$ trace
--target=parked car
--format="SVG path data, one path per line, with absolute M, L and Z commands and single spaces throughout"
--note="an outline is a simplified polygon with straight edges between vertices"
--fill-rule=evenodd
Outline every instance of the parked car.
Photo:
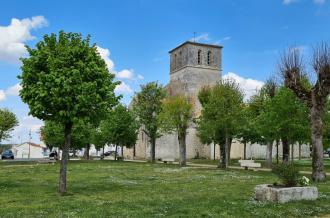
M 101 157 L 108 156 L 115 156 L 115 153 L 117 152 L 113 151 L 109 151 L 105 152 L 105 153 L 101 155 Z
M 51 152 L 50 151 L 49 158 L 50 159 L 58 160 L 58 155 L 56 150 Z
M 2 153 L 1 158 L 4 159 L 14 159 L 14 155 L 12 151 L 10 150 L 6 150 Z

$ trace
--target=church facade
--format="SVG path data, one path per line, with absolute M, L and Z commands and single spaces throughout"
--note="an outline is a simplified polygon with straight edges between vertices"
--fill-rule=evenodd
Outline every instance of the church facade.
M 222 67 L 222 46 L 187 41 L 168 52 L 170 55 L 170 81 L 166 88 L 168 95 L 182 95 L 188 97 L 193 105 L 193 116 L 196 118 L 200 116 L 202 107 L 198 99 L 198 94 L 201 88 L 205 86 L 212 86 L 221 81 Z M 186 152 L 187 159 L 199 158 L 220 159 L 220 147 L 217 145 L 203 145 L 198 138 L 195 124 L 191 123 L 187 131 L 186 144 Z M 175 134 L 166 134 L 156 140 L 156 159 L 179 158 L 179 148 L 178 139 Z M 124 154 L 125 158 L 138 159 L 150 159 L 150 144 L 147 135 L 142 131 L 140 131 L 138 137 L 135 147 L 131 149 L 124 149 Z M 248 145 L 246 151 L 247 157 L 264 158 L 266 153 L 266 146 L 255 144 L 253 145 Z M 244 153 L 244 146 L 236 140 L 233 140 L 231 151 L 231 158 L 242 158 Z M 309 155 L 309 147 L 303 147 L 303 153 L 305 156 Z M 294 153 L 298 156 L 298 150 Z M 272 154 L 276 154 L 275 149 Z M 280 154 L 282 149 L 280 147 Z

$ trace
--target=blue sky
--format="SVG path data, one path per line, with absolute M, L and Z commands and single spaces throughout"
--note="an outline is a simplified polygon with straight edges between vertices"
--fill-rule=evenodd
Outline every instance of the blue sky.
M 28 106 L 23 104 L 17 94 L 19 89 L 17 76 L 20 72 L 20 64 L 18 57 L 26 55 L 24 44 L 32 46 L 46 34 L 61 30 L 91 34 L 93 40 L 99 47 L 100 52 L 107 62 L 110 70 L 117 74 L 117 79 L 123 81 L 122 86 L 117 88 L 117 93 L 124 95 L 123 102 L 128 103 L 134 91 L 138 91 L 140 85 L 152 81 L 158 81 L 165 85 L 169 80 L 169 60 L 168 51 L 183 42 L 192 38 L 196 31 L 196 39 L 200 42 L 223 45 L 223 75 L 236 79 L 242 86 L 248 96 L 257 88 L 272 74 L 276 73 L 276 65 L 280 52 L 290 46 L 298 47 L 307 57 L 311 53 L 313 45 L 319 42 L 330 40 L 330 0 L 212 0 L 161 0 L 82 1 L 41 1 L 2 1 L 0 17 L 0 107 L 6 107 L 15 112 L 20 120 L 20 124 L 13 133 L 13 137 L 8 142 L 17 143 L 28 140 L 28 131 L 32 130 L 32 141 L 39 142 L 38 131 L 43 122 L 28 116 Z

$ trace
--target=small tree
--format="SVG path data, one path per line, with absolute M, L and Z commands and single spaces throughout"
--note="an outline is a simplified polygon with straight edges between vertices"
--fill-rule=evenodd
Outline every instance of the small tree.
M 7 109 L 0 109 L 0 143 L 1 145 L 1 141 L 6 139 L 10 138 L 10 132 L 18 125 L 18 121 L 16 115 Z
M 119 104 L 114 110 L 109 113 L 107 118 L 103 121 L 102 121 L 100 125 L 100 129 L 102 136 L 108 144 L 116 144 L 116 156 L 117 154 L 117 146 L 122 146 L 122 157 L 123 155 L 123 146 L 129 148 L 135 145 L 137 138 L 139 126 L 133 113 L 124 106 Z
M 114 93 L 114 89 L 118 83 L 113 83 L 114 75 L 109 73 L 106 64 L 99 54 L 95 45 L 90 46 L 90 35 L 85 40 L 79 33 L 66 33 L 62 31 L 58 34 L 45 35 L 42 41 L 38 42 L 35 48 L 26 47 L 30 57 L 20 59 L 23 61 L 22 72 L 20 76 L 22 89 L 20 95 L 23 101 L 29 105 L 30 114 L 45 121 L 50 120 L 60 123 L 64 126 L 64 141 L 60 171 L 59 188 L 60 193 L 66 193 L 66 175 L 69 149 L 71 145 L 72 134 L 72 128 L 75 120 L 80 119 L 92 122 L 99 117 L 116 104 L 118 100 Z
M 225 168 L 228 167 L 230 156 L 229 156 L 231 141 L 238 133 L 239 128 L 242 118 L 243 94 L 238 84 L 230 80 L 225 80 L 213 87 L 202 90 L 199 94 L 200 101 L 203 107 L 201 115 L 199 119 L 199 125 L 198 130 L 202 140 L 204 142 L 206 137 L 210 140 L 215 141 L 220 145 L 220 151 L 222 155 L 221 162 L 219 165 Z
M 293 144 L 299 142 L 306 142 L 309 135 L 308 130 L 309 126 L 307 108 L 302 103 L 299 99 L 297 99 L 293 92 L 285 87 L 281 87 L 274 97 L 265 102 L 264 109 L 257 119 L 257 123 L 258 129 L 261 135 L 267 138 L 274 140 L 280 138 L 282 139 L 283 151 L 283 162 L 288 164 L 289 158 L 289 144 Z
M 145 134 L 149 137 L 149 141 L 151 145 L 150 154 L 151 161 L 154 162 L 155 160 L 155 151 L 156 139 L 161 136 L 159 129 L 158 122 L 158 116 L 161 110 L 162 100 L 166 97 L 166 93 L 163 87 L 156 82 L 152 82 L 141 86 L 141 91 L 134 96 L 133 101 L 133 109 L 140 123 Z
M 180 160 L 179 162 L 180 166 L 186 166 L 186 139 L 187 131 L 189 124 L 192 120 L 192 105 L 186 97 L 182 96 L 171 96 L 163 100 L 162 110 L 159 115 L 159 121 L 162 132 L 171 133 L 175 132 L 177 134 L 179 145 Z
M 322 117 L 326 106 L 326 102 L 330 92 L 330 48 L 329 44 L 323 43 L 314 49 L 314 54 L 312 60 L 312 64 L 316 77 L 316 81 L 313 86 L 307 77 L 306 70 L 302 62 L 302 58 L 298 49 L 290 49 L 285 53 L 283 55 L 279 64 L 279 68 L 285 82 L 285 86 L 293 90 L 297 97 L 304 101 L 309 109 L 311 125 L 312 158 L 312 179 L 315 181 L 325 181 L 326 175 L 324 168 L 323 157 L 323 124 Z

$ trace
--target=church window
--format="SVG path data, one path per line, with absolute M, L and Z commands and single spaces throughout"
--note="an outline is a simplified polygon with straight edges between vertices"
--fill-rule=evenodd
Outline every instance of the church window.
M 174 57 L 174 69 L 178 68 L 177 67 L 177 54 L 175 54 Z
M 211 63 L 211 51 L 208 51 L 207 56 L 207 64 L 210 65 Z
M 201 63 L 201 50 L 199 50 L 198 53 L 198 65 L 202 64 Z

